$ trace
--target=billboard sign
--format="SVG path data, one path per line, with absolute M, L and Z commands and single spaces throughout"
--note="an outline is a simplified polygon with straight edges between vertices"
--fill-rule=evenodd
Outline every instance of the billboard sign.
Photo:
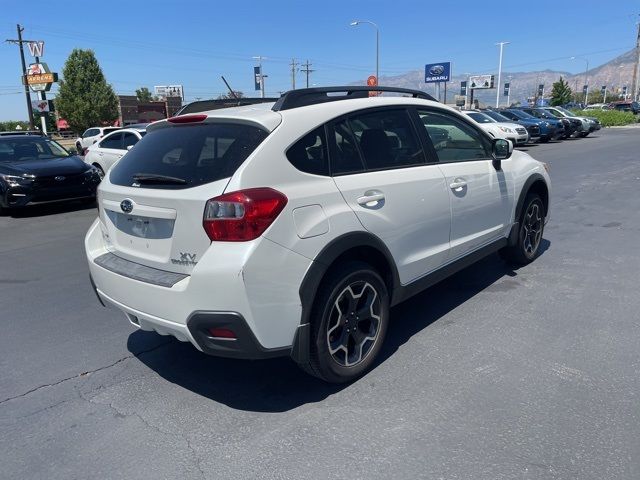
M 510 82 L 505 82 L 504 87 L 504 96 L 507 96 L 508 98 L 510 91 Z
M 475 89 L 490 89 L 494 88 L 494 75 L 478 75 L 470 76 L 469 79 L 470 87 L 468 88 Z
M 425 64 L 425 83 L 447 82 L 450 81 L 451 73 L 451 62 L 441 62 L 439 63 Z
M 31 103 L 33 111 L 41 113 L 49 112 L 50 110 L 49 100 L 32 100 Z
M 461 81 L 460 88 L 460 96 L 465 96 L 466 98 L 467 92 L 467 81 Z
M 179 97 L 184 100 L 184 94 L 183 85 L 167 85 L 165 86 L 154 86 L 154 91 L 155 95 L 163 97 Z
M 24 75 L 23 84 L 29 85 L 32 91 L 36 92 L 49 91 L 53 83 L 57 82 L 58 78 L 57 73 L 50 72 L 50 71 L 46 63 L 36 63 L 29 65 L 27 71 L 27 75 Z

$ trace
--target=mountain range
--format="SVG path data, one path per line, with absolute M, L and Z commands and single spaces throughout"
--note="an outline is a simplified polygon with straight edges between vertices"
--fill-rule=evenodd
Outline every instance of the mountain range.
M 520 72 L 503 71 L 500 102 L 506 105 L 506 97 L 502 96 L 502 89 L 505 81 L 511 82 L 510 102 L 522 101 L 529 97 L 534 96 L 539 84 L 545 84 L 545 96 L 549 96 L 553 83 L 563 77 L 574 91 L 581 91 L 585 81 L 585 72 L 574 74 L 564 71 L 548 70 Z M 590 91 L 598 89 L 607 84 L 608 89 L 616 89 L 623 85 L 627 85 L 630 94 L 635 58 L 635 48 L 599 66 L 589 69 L 586 73 Z M 401 75 L 393 76 L 381 76 L 379 85 L 408 88 L 422 90 L 434 95 L 436 91 L 433 84 L 424 84 L 424 70 L 413 70 Z M 462 75 L 454 75 L 448 84 L 447 103 L 453 103 L 455 95 L 460 94 L 460 82 L 469 79 Z M 496 96 L 496 89 L 489 90 L 476 90 L 474 95 L 481 103 L 494 104 Z M 497 84 L 497 72 L 482 72 L 488 74 L 493 73 Z M 441 100 L 444 96 L 444 86 L 442 86 Z M 365 83 L 361 80 L 358 84 Z

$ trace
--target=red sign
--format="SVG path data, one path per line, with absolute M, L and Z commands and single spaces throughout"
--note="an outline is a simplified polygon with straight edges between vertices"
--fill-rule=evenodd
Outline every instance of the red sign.
M 377 77 L 373 75 L 372 75 L 368 77 L 367 82 L 367 86 L 377 86 Z

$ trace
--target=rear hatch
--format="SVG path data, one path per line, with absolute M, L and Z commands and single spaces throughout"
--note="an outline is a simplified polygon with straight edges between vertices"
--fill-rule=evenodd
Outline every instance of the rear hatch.
M 269 133 L 262 125 L 229 121 L 202 123 L 209 118 L 203 115 L 187 123 L 164 123 L 148 129 L 148 134 L 111 169 L 99 188 L 100 217 L 108 250 L 115 255 L 140 264 L 167 271 L 189 274 L 212 243 L 203 227 L 203 213 L 208 200 L 222 194 L 234 172 L 249 157 Z

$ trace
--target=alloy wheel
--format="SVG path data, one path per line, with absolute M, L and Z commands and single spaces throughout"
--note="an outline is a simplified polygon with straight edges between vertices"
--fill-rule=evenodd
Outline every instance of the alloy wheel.
M 381 301 L 377 291 L 370 283 L 363 281 L 358 281 L 346 286 L 336 298 L 328 319 L 326 337 L 329 353 L 334 361 L 343 367 L 352 367 L 359 364 L 369 355 L 379 336 L 381 323 Z
M 533 201 L 529 206 L 524 217 L 523 226 L 524 235 L 523 236 L 523 247 L 525 252 L 528 256 L 532 256 L 537 250 L 541 240 L 543 228 L 543 220 L 541 214 L 540 205 Z

